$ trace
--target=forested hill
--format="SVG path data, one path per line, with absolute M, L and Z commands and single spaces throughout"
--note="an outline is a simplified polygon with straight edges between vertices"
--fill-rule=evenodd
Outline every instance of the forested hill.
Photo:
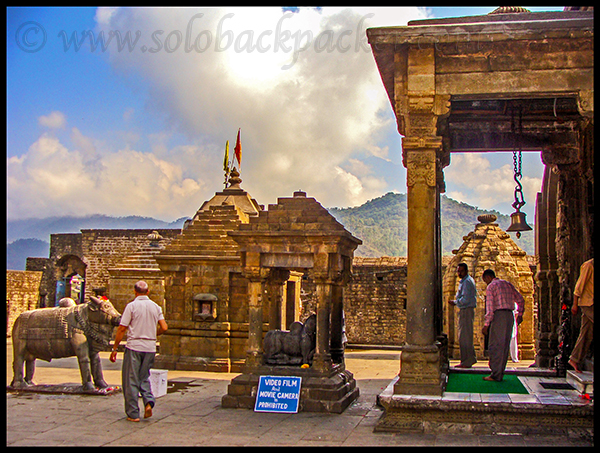
M 116 218 L 104 215 L 81 217 L 59 217 L 13 221 L 7 221 L 7 269 L 24 270 L 27 257 L 48 257 L 50 233 L 78 233 L 82 229 L 144 229 L 181 228 L 185 217 L 170 223 L 147 217 L 132 216 Z M 407 207 L 406 194 L 389 193 L 383 196 L 369 201 L 361 206 L 352 208 L 330 208 L 329 211 L 352 233 L 364 242 L 355 252 L 356 256 L 374 257 L 385 256 L 407 256 Z M 490 213 L 497 215 L 499 224 L 505 231 L 510 223 L 510 217 L 495 211 L 487 211 L 441 196 L 442 214 L 442 253 L 449 256 L 452 250 L 460 247 L 465 236 L 474 229 L 479 214 Z M 534 254 L 533 231 L 523 233 L 521 239 L 515 240 L 519 246 L 529 254 Z
M 385 256 L 407 256 L 407 194 L 391 193 L 369 201 L 359 207 L 347 208 L 330 208 L 329 212 L 354 235 L 364 242 L 355 252 L 356 256 L 372 257 Z M 463 237 L 474 230 L 479 215 L 489 213 L 494 214 L 498 217 L 497 222 L 502 229 L 506 230 L 510 224 L 510 216 L 502 214 L 497 211 L 483 210 L 465 203 L 459 202 L 442 195 L 441 200 L 441 218 L 442 254 L 450 256 L 453 249 L 458 249 L 463 242 Z M 534 236 L 532 231 L 523 233 L 520 239 L 516 239 L 515 235 L 511 234 L 512 239 L 528 254 L 534 254 Z

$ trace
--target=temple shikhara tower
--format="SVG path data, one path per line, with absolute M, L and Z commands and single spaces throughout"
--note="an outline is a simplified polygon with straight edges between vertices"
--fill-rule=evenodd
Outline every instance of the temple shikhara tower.
M 230 179 L 230 185 L 201 206 L 182 232 L 154 258 L 164 274 L 165 318 L 170 326 L 168 332 L 161 337 L 161 349 L 156 358 L 156 366 L 160 368 L 234 372 L 241 370 L 246 356 L 246 346 L 248 334 L 248 305 L 246 291 L 246 280 L 242 277 L 239 246 L 228 234 L 258 215 L 263 208 L 240 187 L 241 180 L 236 170 Z

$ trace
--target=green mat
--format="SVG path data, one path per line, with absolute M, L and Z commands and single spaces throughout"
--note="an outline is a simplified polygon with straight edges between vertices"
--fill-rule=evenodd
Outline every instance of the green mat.
M 479 393 L 496 394 L 501 393 L 524 394 L 528 394 L 528 392 L 516 375 L 509 375 L 505 374 L 502 381 L 498 382 L 482 380 L 486 374 L 450 373 L 445 391 L 448 392 L 473 393 Z

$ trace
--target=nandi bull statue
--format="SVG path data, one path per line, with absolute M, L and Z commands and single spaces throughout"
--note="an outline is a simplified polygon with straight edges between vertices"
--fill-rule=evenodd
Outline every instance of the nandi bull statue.
M 304 323 L 298 321 L 291 323 L 289 331 L 275 330 L 268 331 L 265 335 L 263 346 L 264 352 L 263 356 L 265 364 L 276 365 L 295 365 L 312 364 L 312 360 L 315 352 L 316 344 L 316 314 L 311 314 Z
M 62 307 L 36 309 L 24 312 L 17 318 L 12 329 L 13 347 L 13 379 L 10 387 L 17 388 L 33 385 L 32 381 L 35 370 L 35 360 L 39 358 L 49 362 L 54 358 L 77 356 L 84 391 L 96 390 L 91 378 L 99 389 L 106 389 L 109 385 L 104 381 L 99 352 L 108 348 L 114 327 L 119 325 L 121 315 L 108 300 L 101 300 L 92 296 L 89 303 Z M 23 375 L 23 363 L 27 372 Z

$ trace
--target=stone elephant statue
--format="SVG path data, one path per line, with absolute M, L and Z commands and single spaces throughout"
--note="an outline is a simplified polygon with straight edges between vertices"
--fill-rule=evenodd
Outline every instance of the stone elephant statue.
M 312 360 L 315 352 L 316 344 L 316 314 L 311 314 L 304 324 L 298 321 L 291 324 L 289 331 L 275 330 L 268 331 L 265 336 L 263 344 L 263 358 L 265 364 L 276 365 L 293 365 L 312 364 Z
M 49 362 L 54 358 L 77 356 L 84 391 L 95 390 L 92 379 L 98 388 L 103 389 L 109 387 L 104 380 L 99 352 L 107 349 L 115 326 L 119 326 L 121 315 L 108 300 L 101 300 L 92 296 L 89 303 L 64 307 L 45 308 L 26 311 L 17 318 L 12 329 L 13 349 L 13 379 L 10 386 L 17 388 L 33 385 L 32 381 L 35 370 L 35 359 L 41 359 Z M 23 377 L 23 364 L 26 371 Z

